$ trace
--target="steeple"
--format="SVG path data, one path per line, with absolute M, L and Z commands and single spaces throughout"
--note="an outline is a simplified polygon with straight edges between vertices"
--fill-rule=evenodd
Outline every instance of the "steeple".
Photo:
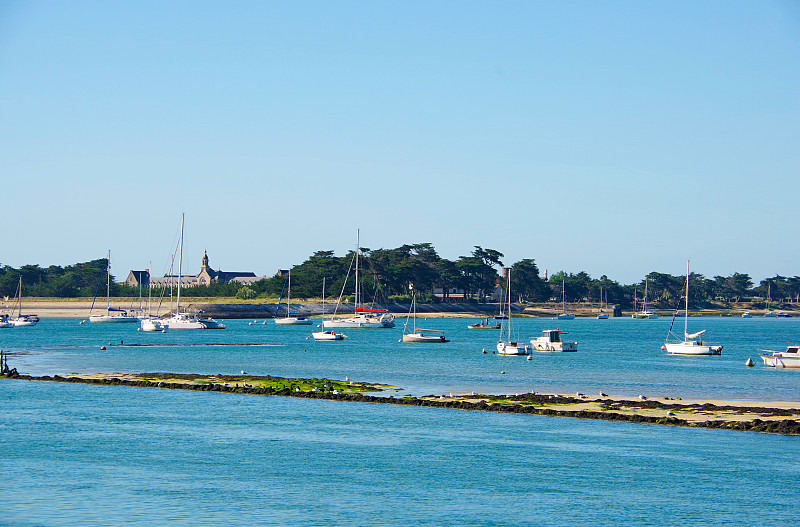
M 204 250 L 204 255 L 202 259 L 201 267 L 201 271 L 210 269 L 209 268 L 209 261 L 206 250 Z

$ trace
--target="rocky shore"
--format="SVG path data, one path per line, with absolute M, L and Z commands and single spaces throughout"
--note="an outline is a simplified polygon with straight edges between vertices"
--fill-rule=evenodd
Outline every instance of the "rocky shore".
M 433 407 L 437 408 L 540 415 L 651 424 L 731 430 L 789 435 L 800 435 L 800 404 L 751 403 L 745 404 L 713 404 L 709 402 L 672 400 L 667 401 L 641 400 L 604 396 L 593 399 L 581 394 L 570 396 L 532 393 L 501 395 L 468 394 L 415 397 L 374 396 L 363 393 L 388 388 L 377 384 L 323 379 L 286 379 L 278 377 L 240 376 L 159 373 L 46 376 L 36 377 L 14 373 L 5 372 L 3 377 L 21 380 L 58 382 L 165 389 L 176 389 L 258 395 L 294 397 L 369 403 Z

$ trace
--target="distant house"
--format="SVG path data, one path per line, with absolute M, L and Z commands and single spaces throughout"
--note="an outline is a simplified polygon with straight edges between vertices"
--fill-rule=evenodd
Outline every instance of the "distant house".
M 150 283 L 150 274 L 148 269 L 141 271 L 131 270 L 125 282 L 125 285 L 136 288 L 140 287 L 144 289 L 148 288 Z
M 267 277 L 258 277 L 254 272 L 242 272 L 218 271 L 210 267 L 207 252 L 204 253 L 201 263 L 200 272 L 196 275 L 183 275 L 180 277 L 181 281 L 181 287 L 192 287 L 200 285 L 208 285 L 215 281 L 227 283 L 234 282 L 244 285 L 250 285 L 257 281 Z M 166 275 L 162 277 L 151 277 L 148 270 L 145 271 L 130 271 L 125 284 L 137 287 L 141 284 L 143 288 L 148 286 L 151 282 L 154 289 L 163 286 L 177 285 L 178 275 Z M 146 276 L 142 274 L 146 272 Z

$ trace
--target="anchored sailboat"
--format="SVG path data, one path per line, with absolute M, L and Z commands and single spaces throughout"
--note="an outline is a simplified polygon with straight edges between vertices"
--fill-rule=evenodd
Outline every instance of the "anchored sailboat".
M 291 312 L 290 304 L 291 282 L 291 268 L 288 272 L 287 305 L 286 317 L 280 318 L 277 317 L 277 307 L 276 310 L 276 318 L 274 319 L 276 324 L 285 325 L 311 325 L 313 321 L 309 318 L 301 316 L 300 314 Z
M 115 308 L 110 307 L 110 250 L 108 250 L 107 263 L 105 271 L 107 278 L 107 292 L 106 296 L 107 302 L 106 314 L 92 314 L 97 295 L 97 289 L 90 309 L 89 322 L 94 323 L 126 323 L 139 322 L 138 317 L 128 316 L 127 311 L 123 309 Z M 102 280 L 102 272 L 100 278 Z
M 497 353 L 503 355 L 529 355 L 530 351 L 529 346 L 518 342 L 512 339 L 511 323 L 512 321 L 511 298 L 511 268 L 508 271 L 508 296 L 507 300 L 508 312 L 508 319 L 505 320 L 504 328 L 501 328 L 500 338 L 497 344 Z M 503 340 L 504 332 L 507 340 Z
M 402 338 L 402 342 L 419 343 L 444 343 L 449 342 L 445 337 L 442 331 L 438 330 L 417 328 L 416 323 L 416 294 L 414 293 L 412 297 L 412 302 L 410 312 L 413 311 L 413 330 L 410 334 L 406 332 L 408 327 L 409 317 L 407 316 Z
M 682 341 L 676 342 L 669 342 L 669 338 L 672 333 L 672 328 L 674 324 L 674 315 L 673 321 L 668 332 L 667 339 L 662 347 L 668 354 L 691 355 L 720 355 L 723 346 L 714 346 L 704 343 L 699 337 L 707 330 L 702 330 L 695 333 L 688 333 L 688 307 L 689 285 L 689 262 L 687 259 L 687 266 L 685 294 L 684 333 Z

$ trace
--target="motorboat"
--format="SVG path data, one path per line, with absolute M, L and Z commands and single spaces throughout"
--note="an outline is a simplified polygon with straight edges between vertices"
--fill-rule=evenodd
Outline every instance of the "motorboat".
M 501 329 L 501 323 L 491 324 L 490 325 L 489 318 L 486 318 L 475 324 L 471 324 L 467 326 L 470 329 Z
M 508 271 L 508 296 L 507 301 L 509 317 L 501 329 L 500 337 L 496 346 L 497 353 L 501 355 L 530 355 L 530 350 L 528 345 L 522 344 L 512 338 L 512 325 L 511 292 L 510 288 L 511 284 L 511 268 Z M 505 334 L 506 340 L 503 339 Z
M 141 318 L 140 325 L 140 329 L 143 331 L 165 331 L 169 327 L 165 321 L 159 318 L 151 317 Z
M 281 318 L 277 317 L 277 315 L 281 299 L 279 299 L 279 306 L 277 306 L 274 320 L 276 324 L 283 325 L 312 325 L 313 321 L 309 318 L 303 316 L 298 313 L 291 312 L 290 307 L 291 279 L 291 268 L 287 274 L 288 285 L 287 296 L 287 301 L 286 316 Z
M 673 315 L 673 320 L 667 335 L 667 338 L 662 348 L 666 353 L 676 355 L 720 355 L 723 348 L 721 345 L 711 345 L 704 342 L 700 337 L 707 330 L 702 330 L 695 333 L 688 333 L 689 266 L 689 261 L 687 261 L 687 267 L 685 293 L 684 332 L 683 339 L 678 342 L 669 342 L 669 338 L 672 333 L 672 329 L 674 325 L 675 317 Z
M 782 311 L 777 313 L 777 317 L 784 318 L 790 318 L 793 316 L 789 313 L 787 313 Z
M 106 267 L 103 273 L 101 273 L 98 283 L 98 289 L 104 273 L 107 277 L 107 295 L 106 293 L 107 305 L 105 314 L 92 314 L 97 295 L 97 289 L 93 301 L 90 309 L 89 322 L 94 323 L 138 323 L 140 318 L 133 316 L 128 316 L 127 310 L 116 308 L 112 308 L 110 304 L 110 251 L 109 249 L 106 261 Z
M 327 331 L 322 330 L 324 331 L 312 332 L 312 336 L 314 340 L 325 341 L 333 341 L 342 340 L 347 336 L 341 333 L 337 333 L 333 330 Z
M 534 351 L 545 352 L 577 352 L 577 342 L 566 342 L 561 339 L 561 335 L 568 333 L 559 329 L 553 330 L 542 330 L 542 336 L 530 340 L 531 346 Z
M 741 318 L 752 318 L 752 314 L 748 311 L 743 313 L 742 312 Z
M 782 352 L 778 351 L 762 350 L 766 353 L 759 354 L 766 366 L 781 368 L 795 368 L 800 367 L 800 346 L 788 346 L 786 350 Z
M 324 329 L 335 328 L 351 328 L 355 329 L 360 328 L 366 329 L 373 328 L 391 328 L 395 327 L 395 319 L 394 315 L 390 314 L 387 309 L 377 309 L 361 307 L 361 299 L 358 270 L 360 245 L 359 236 L 359 232 L 357 229 L 357 241 L 356 250 L 353 257 L 355 264 L 355 299 L 354 316 L 343 318 L 334 318 L 339 305 L 341 301 L 342 294 L 340 294 L 336 309 L 332 318 L 322 323 Z

